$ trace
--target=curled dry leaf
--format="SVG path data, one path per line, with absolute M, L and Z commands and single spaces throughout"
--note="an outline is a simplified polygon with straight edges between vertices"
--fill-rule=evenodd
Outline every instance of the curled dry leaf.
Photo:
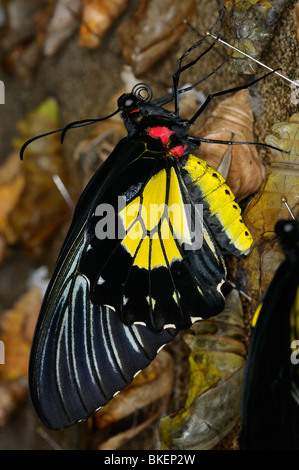
M 200 148 L 194 153 L 207 162 L 221 173 L 232 190 L 237 200 L 239 201 L 256 192 L 262 184 L 265 172 L 264 167 L 258 156 L 255 146 L 247 144 L 231 146 L 222 144 L 201 143 Z M 192 132 L 194 136 L 208 139 L 229 140 L 236 142 L 250 142 L 254 141 L 253 130 L 253 125 L 254 119 L 249 100 L 249 94 L 248 90 L 241 90 L 230 97 L 222 101 L 211 113 L 203 126 Z
M 43 53 L 43 40 L 44 28 L 51 15 L 52 10 L 52 6 L 40 0 L 29 0 L 25 2 L 22 0 L 13 0 L 5 2 L 4 6 L 7 17 L 7 23 L 2 32 L 0 48 L 0 60 L 5 69 L 25 79 L 29 77 L 31 72 L 38 64 L 39 60 Z
M 127 6 L 127 0 L 83 0 L 82 11 L 82 20 L 80 28 L 79 45 L 85 47 L 96 48 L 101 44 L 101 39 L 120 14 L 124 11 Z
M 119 29 L 119 36 L 122 48 L 123 56 L 126 63 L 132 66 L 134 72 L 137 77 L 145 73 L 155 62 L 166 54 L 177 41 L 185 29 L 184 19 L 190 20 L 194 11 L 195 5 L 195 0 L 164 0 L 163 2 L 159 0 L 141 0 L 139 8 L 135 15 L 132 19 L 121 25 Z
M 265 290 L 278 266 L 284 257 L 279 245 L 275 239 L 274 227 L 277 221 L 284 218 L 289 218 L 289 213 L 281 198 L 285 197 L 294 214 L 298 211 L 299 163 L 299 113 L 294 113 L 288 122 L 276 123 L 272 128 L 273 134 L 266 137 L 265 142 L 291 153 L 287 154 L 271 149 L 271 162 L 267 170 L 266 177 L 262 187 L 256 196 L 250 201 L 243 214 L 244 221 L 255 238 L 253 250 L 244 263 L 244 268 L 247 273 L 249 289 L 259 298 Z
M 165 351 L 161 351 L 151 364 L 145 369 L 138 374 L 130 385 L 113 398 L 113 400 L 95 415 L 93 419 L 97 427 L 103 430 L 108 428 L 119 421 L 129 417 L 132 419 L 128 421 L 125 431 L 119 432 L 115 435 L 109 436 L 107 440 L 100 444 L 99 449 L 104 450 L 110 450 L 118 448 L 128 440 L 138 433 L 159 416 L 166 404 L 168 398 L 172 390 L 173 383 L 174 365 L 172 357 Z M 142 414 L 142 410 L 146 408 L 146 418 Z
M 28 381 L 27 377 L 21 377 L 15 380 L 3 382 L 3 384 L 0 379 L 0 427 L 4 427 L 6 424 L 9 417 L 15 410 L 24 400 L 27 394 L 28 386 Z
M 9 249 L 7 241 L 10 237 L 10 232 L 11 230 L 8 219 L 10 213 L 14 210 L 25 187 L 25 180 L 24 176 L 20 171 L 19 157 L 17 152 L 10 154 L 10 155 L 0 167 L 0 199 L 1 203 L 0 208 L 0 263 L 9 253 Z
M 37 66 L 42 55 L 42 45 L 35 41 L 29 43 L 19 44 L 12 48 L 2 59 L 2 64 L 5 69 L 9 72 L 14 74 L 22 79 L 27 80 L 30 76 L 32 72 Z
M 82 0 L 58 0 L 55 5 L 53 14 L 46 26 L 44 45 L 44 51 L 45 55 L 52 56 L 57 52 L 64 43 L 73 33 L 78 27 Z
M 214 448 L 233 427 L 240 417 L 242 380 L 245 362 L 246 349 L 244 344 L 245 336 L 242 307 L 238 291 L 233 289 L 227 296 L 224 311 L 218 316 L 205 321 L 201 321 L 193 325 L 191 331 L 194 332 L 183 337 L 191 349 L 189 358 L 190 370 L 190 381 L 187 399 L 184 408 L 160 421 L 160 435 L 163 449 L 180 450 L 202 450 Z
M 288 0 L 270 0 L 266 1 L 262 0 L 218 0 L 220 16 L 220 27 L 216 34 L 235 47 L 248 54 L 258 60 L 261 56 L 265 48 L 272 37 L 277 22 L 283 10 L 289 4 Z M 249 74 L 255 73 L 257 67 L 255 63 L 249 60 L 240 53 L 231 49 L 227 48 L 226 53 L 234 59 L 234 65 L 237 71 L 242 73 Z
M 5 425 L 10 414 L 24 399 L 27 395 L 28 386 L 27 381 L 28 367 L 29 357 L 32 339 L 37 318 L 40 308 L 42 299 L 39 287 L 33 287 L 28 291 L 13 305 L 11 309 L 7 310 L 1 315 L 0 322 L 0 337 L 4 344 L 5 358 L 5 364 L 0 366 L 0 426 Z
M 63 222 L 68 208 L 53 180 L 53 175 L 58 175 L 66 184 L 68 179 L 66 163 L 63 157 L 58 135 L 55 134 L 44 139 L 40 139 L 32 143 L 26 150 L 24 161 L 20 162 L 18 153 L 14 155 L 18 166 L 16 174 L 10 183 L 11 194 L 15 193 L 17 198 L 13 207 L 6 211 L 6 227 L 0 226 L 8 245 L 20 244 L 32 254 L 39 255 L 46 243 L 53 235 L 57 229 Z M 55 99 L 48 99 L 30 113 L 26 119 L 18 124 L 22 137 L 14 140 L 14 145 L 19 149 L 26 140 L 33 135 L 38 135 L 46 129 L 58 128 L 58 108 Z
M 0 48 L 0 60 L 5 69 L 25 79 L 29 78 L 33 69 L 37 67 L 43 54 L 53 56 L 57 51 L 78 27 L 80 22 L 81 0 L 58 0 L 55 2 L 45 2 L 42 0 L 12 0 L 4 4 L 5 11 L 7 18 L 7 23 L 2 32 Z

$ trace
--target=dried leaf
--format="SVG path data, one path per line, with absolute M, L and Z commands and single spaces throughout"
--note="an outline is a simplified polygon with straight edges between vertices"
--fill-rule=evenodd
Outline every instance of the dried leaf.
M 193 152 L 206 161 L 214 168 L 221 172 L 228 185 L 232 190 L 237 200 L 239 201 L 256 192 L 262 184 L 265 172 L 264 167 L 258 156 L 255 146 L 247 144 L 231 146 L 222 144 L 201 143 L 199 150 Z M 254 119 L 249 100 L 249 94 L 248 90 L 242 90 L 221 102 L 211 113 L 203 126 L 192 132 L 195 136 L 208 139 L 221 140 L 225 140 L 237 142 L 250 142 L 254 141 L 253 130 L 253 125 Z
M 298 210 L 299 164 L 299 113 L 294 113 L 288 122 L 277 123 L 272 128 L 274 135 L 266 136 L 265 142 L 291 153 L 289 154 L 284 153 L 271 149 L 271 162 L 266 174 L 264 183 L 258 194 L 250 201 L 243 214 L 244 221 L 250 230 L 255 239 L 253 250 L 244 264 L 248 279 L 248 287 L 259 298 L 271 280 L 275 271 L 284 257 L 278 244 L 275 240 L 274 228 L 277 221 L 283 218 L 288 218 L 289 214 L 285 205 L 282 201 L 282 197 L 286 198 L 289 205 L 294 211 Z
M 2 33 L 0 48 L 0 59 L 3 66 L 10 72 L 14 73 L 22 78 L 27 78 L 36 66 L 42 54 L 42 42 L 35 39 L 38 32 L 36 25 L 36 15 L 44 9 L 48 11 L 48 6 L 45 7 L 43 0 L 29 0 L 25 2 L 22 0 L 12 0 L 4 4 L 8 20 L 5 28 Z
M 5 366 L 1 371 L 0 376 L 2 380 L 11 380 L 16 379 L 22 376 L 26 376 L 28 371 L 28 364 L 30 348 L 37 317 L 41 306 L 41 295 L 38 287 L 32 287 L 29 291 L 24 294 L 14 305 L 11 309 L 7 310 L 1 315 L 0 322 L 1 339 L 4 343 L 5 347 Z
M 190 384 L 186 401 L 184 408 L 172 415 L 162 419 L 160 423 L 160 433 L 163 449 L 179 450 L 183 449 L 194 450 L 212 449 L 229 432 L 239 419 L 240 413 L 241 390 L 246 350 L 244 345 L 245 335 L 241 300 L 237 291 L 233 290 L 227 295 L 225 310 L 221 314 L 214 318 L 194 324 L 192 328 L 194 335 L 185 335 L 184 339 L 192 350 L 189 357 L 190 371 Z
M 263 51 L 271 39 L 277 22 L 283 10 L 289 4 L 288 0 L 270 0 L 266 1 L 262 0 L 218 0 L 219 10 L 221 19 L 220 23 L 220 27 L 217 33 L 220 37 L 235 47 L 258 60 L 261 56 Z M 256 64 L 252 61 L 250 61 L 240 53 L 231 49 L 227 48 L 226 53 L 234 59 L 234 65 L 237 71 L 246 74 L 251 74 L 256 72 Z
M 25 180 L 24 176 L 20 171 L 19 155 L 16 151 L 10 155 L 0 167 L 0 202 L 1 200 L 0 210 L 0 263 L 9 253 L 7 241 L 9 238 L 11 229 L 8 220 L 9 214 L 14 210 L 25 187 Z
M 42 53 L 42 45 L 35 41 L 28 44 L 21 44 L 14 47 L 9 52 L 2 61 L 3 66 L 8 72 L 12 73 L 25 80 L 29 78 L 31 73 L 37 66 L 41 57 Z
M 7 244 L 4 236 L 0 233 L 0 264 L 8 255 L 9 257 L 10 252 L 9 248 Z
M 10 0 L 6 5 L 9 22 L 11 28 L 16 31 L 19 31 L 23 29 L 23 34 L 31 34 L 34 23 L 34 16 L 39 10 L 43 3 L 43 0 L 28 0 L 25 2 L 22 0 Z
M 41 139 L 34 142 L 29 146 L 23 162 L 19 162 L 19 156 L 15 154 L 14 157 L 18 163 L 18 170 L 10 185 L 10 198 L 14 194 L 14 204 L 7 208 L 5 214 L 5 227 L 1 226 L 8 245 L 20 244 L 32 254 L 39 255 L 46 243 L 52 236 L 64 220 L 65 214 L 68 209 L 53 180 L 53 175 L 58 175 L 66 184 L 68 179 L 66 164 L 62 155 L 58 135 L 54 134 L 46 139 Z M 15 146 L 19 149 L 26 139 L 34 135 L 38 135 L 45 129 L 58 128 L 58 108 L 54 99 L 48 99 L 29 114 L 25 121 L 20 122 L 18 126 L 23 137 L 14 140 Z M 2 186 L 3 191 L 8 187 Z
M 6 70 L 24 79 L 28 79 L 38 64 L 43 54 L 53 56 L 57 51 L 78 27 L 79 23 L 79 15 L 81 7 L 81 0 L 74 0 L 72 3 L 68 0 L 59 0 L 56 2 L 45 2 L 42 0 L 12 0 L 9 2 L 5 2 L 5 6 L 8 19 L 7 25 L 2 33 L 0 48 L 0 59 L 2 64 Z
M 134 426 L 131 423 L 127 429 L 119 434 L 111 436 L 104 442 L 100 445 L 99 449 L 114 449 L 121 445 L 126 441 L 130 439 L 156 418 L 161 413 L 172 390 L 173 383 L 174 365 L 172 357 L 166 351 L 161 351 L 151 364 L 145 369 L 138 374 L 130 385 L 116 396 L 104 408 L 94 415 L 94 421 L 97 427 L 103 430 L 106 429 L 124 418 L 133 417 Z M 150 405 L 151 407 L 150 416 L 147 414 L 145 419 L 137 414 Z
M 6 382 L 0 383 L 0 427 L 4 427 L 6 424 L 9 417 L 18 406 L 23 402 L 27 395 L 28 387 L 28 381 L 27 377 L 21 377 L 15 380 Z
M 29 291 L 24 294 L 14 305 L 11 309 L 5 311 L 0 318 L 0 337 L 4 344 L 5 352 L 5 364 L 0 366 L 0 425 L 4 426 L 10 414 L 22 401 L 26 397 L 28 389 L 27 383 L 28 365 L 32 339 L 37 318 L 40 309 L 42 298 L 39 287 L 32 287 Z
M 120 14 L 124 11 L 127 6 L 127 0 L 83 0 L 82 13 L 82 22 L 80 28 L 79 46 L 88 47 L 93 49 L 98 47 L 101 43 L 101 39 Z
M 132 66 L 134 73 L 137 77 L 145 73 L 155 62 L 166 54 L 177 41 L 185 29 L 184 19 L 190 20 L 194 11 L 195 5 L 195 0 L 165 0 L 162 2 L 158 0 L 141 0 L 139 8 L 135 15 L 132 19 L 121 25 L 119 32 L 119 36 L 125 62 Z
M 163 401 L 161 406 L 158 409 L 158 410 L 142 423 L 132 428 L 128 429 L 123 432 L 121 432 L 114 436 L 108 439 L 99 446 L 97 450 L 113 450 L 118 449 L 127 442 L 131 439 L 138 434 L 155 420 L 162 412 L 165 406 L 165 401 Z
M 5 10 L 1 2 L 0 7 L 0 28 L 1 28 L 6 24 L 7 20 L 7 18 Z
M 79 16 L 81 9 L 81 0 L 58 0 L 55 5 L 55 8 L 52 16 L 46 27 L 44 46 L 44 53 L 48 56 L 53 56 L 61 47 L 64 43 L 74 32 L 78 28 Z

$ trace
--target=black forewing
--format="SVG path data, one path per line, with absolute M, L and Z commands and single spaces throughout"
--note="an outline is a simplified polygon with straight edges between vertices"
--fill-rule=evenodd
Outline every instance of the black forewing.
M 259 315 L 257 323 L 252 333 L 248 358 L 246 364 L 242 402 L 242 430 L 240 438 L 240 447 L 245 450 L 264 449 L 299 449 L 298 433 L 299 417 L 299 410 L 298 406 L 291 397 L 291 370 L 292 364 L 290 358 L 291 353 L 290 344 L 290 311 L 294 301 L 299 281 L 299 263 L 290 265 L 286 260 L 278 269 L 272 281 L 263 298 L 263 305 Z

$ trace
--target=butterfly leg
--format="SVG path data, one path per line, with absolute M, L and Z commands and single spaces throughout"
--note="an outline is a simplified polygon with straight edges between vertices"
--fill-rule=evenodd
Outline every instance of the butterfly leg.
M 214 97 L 220 96 L 246 89 L 263 79 L 272 74 L 277 70 L 274 70 L 246 84 L 241 86 L 235 87 L 211 94 L 207 98 L 194 115 L 188 122 L 191 126 L 198 117 L 210 103 Z M 274 146 L 260 142 L 237 142 L 221 140 L 198 138 L 189 135 L 188 140 L 199 145 L 202 142 L 212 143 L 219 144 L 234 145 L 253 144 L 269 148 L 283 152 L 289 154 L 289 152 L 280 149 Z
M 182 64 L 183 59 L 187 56 L 195 49 L 206 39 L 207 35 L 205 35 L 188 49 L 185 52 L 179 59 L 177 69 L 173 76 L 173 89 L 175 108 L 175 112 L 177 116 L 179 113 L 179 106 L 178 97 L 179 93 L 178 86 L 179 82 L 180 74 L 194 65 L 206 54 L 213 48 L 216 43 L 217 42 L 213 42 L 209 47 L 193 60 L 189 62 L 183 67 Z M 198 84 L 199 83 L 195 83 L 192 88 Z
M 205 101 L 204 102 L 200 107 L 196 113 L 190 118 L 188 122 L 191 126 L 194 123 L 199 116 L 209 104 L 212 100 L 213 98 L 231 93 L 233 93 L 241 90 L 246 89 L 260 81 L 264 79 L 275 72 L 277 70 L 274 70 L 244 85 L 231 88 L 217 92 L 213 94 L 209 94 Z

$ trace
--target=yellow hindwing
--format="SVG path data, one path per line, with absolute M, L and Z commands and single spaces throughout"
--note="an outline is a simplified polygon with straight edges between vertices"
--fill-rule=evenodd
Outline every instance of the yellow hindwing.
M 241 210 L 239 206 L 235 201 L 234 195 L 230 189 L 226 184 L 224 178 L 204 161 L 190 154 L 184 168 L 188 173 L 192 181 L 191 185 L 196 185 L 201 192 L 203 201 L 208 205 L 210 214 L 216 216 L 222 227 L 222 231 L 225 232 L 229 240 L 242 252 L 247 252 L 252 244 L 252 238 L 242 220 L 241 215 Z

